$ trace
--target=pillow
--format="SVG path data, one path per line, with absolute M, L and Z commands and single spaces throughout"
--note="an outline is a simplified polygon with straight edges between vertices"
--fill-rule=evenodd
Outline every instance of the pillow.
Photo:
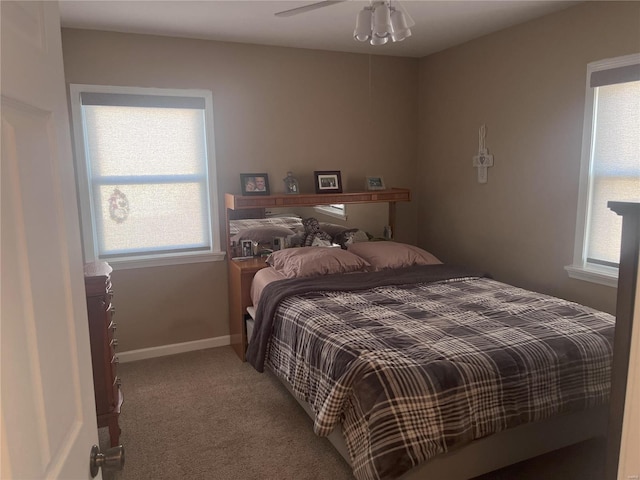
M 348 230 L 353 230 L 353 228 L 341 225 L 330 223 L 320 222 L 320 230 L 324 231 L 333 237 Z
M 232 242 L 240 243 L 243 240 L 250 240 L 262 244 L 271 244 L 274 237 L 287 237 L 294 234 L 293 230 L 285 227 L 277 226 L 263 226 L 259 227 L 249 228 L 241 230 L 235 235 L 231 239 Z
M 336 247 L 304 247 L 302 248 L 292 248 L 274 252 L 267 258 L 266 263 L 270 265 L 288 278 L 304 277 L 340 273 L 346 273 L 365 270 L 369 265 L 363 258 Z
M 284 227 L 292 229 L 302 226 L 300 217 L 296 217 L 288 216 L 284 217 L 279 217 L 258 218 L 229 220 L 229 235 L 232 236 L 245 229 L 268 226 L 275 226 Z
M 362 258 L 369 263 L 374 271 L 386 269 L 408 267 L 414 265 L 419 265 L 442 264 L 437 258 L 428 252 L 418 247 L 411 245 L 389 241 L 379 241 L 375 242 L 359 242 L 348 245 L 348 252 L 352 253 Z

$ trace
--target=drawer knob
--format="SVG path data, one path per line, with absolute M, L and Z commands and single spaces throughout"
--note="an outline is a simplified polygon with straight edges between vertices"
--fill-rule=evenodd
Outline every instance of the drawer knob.
M 118 340 L 114 338 L 114 339 L 111 340 L 110 344 L 114 347 L 118 346 Z

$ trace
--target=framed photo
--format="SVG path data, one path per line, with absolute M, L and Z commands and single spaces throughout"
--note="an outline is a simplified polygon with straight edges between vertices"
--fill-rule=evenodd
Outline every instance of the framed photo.
M 241 190 L 243 195 L 270 195 L 270 191 L 268 177 L 267 173 L 249 173 L 245 174 L 240 174 Z
M 315 185 L 315 190 L 317 194 L 326 193 L 342 193 L 341 172 L 339 171 L 314 171 Z
M 383 178 L 379 176 L 367 176 L 366 179 L 366 189 L 369 190 L 383 190 L 386 188 L 385 185 Z

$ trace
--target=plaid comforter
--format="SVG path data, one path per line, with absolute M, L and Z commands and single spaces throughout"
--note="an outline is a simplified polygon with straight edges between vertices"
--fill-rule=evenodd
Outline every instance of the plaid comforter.
M 486 278 L 465 278 L 386 286 L 354 291 L 312 291 L 285 298 L 278 305 L 266 354 L 266 365 L 289 382 L 298 396 L 310 404 L 316 413 L 314 431 L 326 436 L 341 421 L 356 479 L 395 479 L 414 466 L 452 448 L 505 429 L 602 404 L 608 399 L 614 324 L 613 316 L 564 300 L 520 289 Z M 348 282 L 354 283 L 354 275 L 344 275 Z

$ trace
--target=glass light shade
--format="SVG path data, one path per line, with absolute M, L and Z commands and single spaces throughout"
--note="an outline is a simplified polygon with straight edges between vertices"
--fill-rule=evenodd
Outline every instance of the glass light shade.
M 392 30 L 391 31 L 391 38 L 393 42 L 402 41 L 408 37 L 412 34 L 410 29 L 407 24 L 405 16 L 402 12 L 392 8 L 391 11 L 390 18 Z
M 382 37 L 387 37 L 392 30 L 391 26 L 390 11 L 388 6 L 385 2 L 376 6 L 375 7 L 373 15 L 373 36 Z
M 371 38 L 370 40 L 370 44 L 375 46 L 378 45 L 382 45 L 387 43 L 390 37 L 388 35 L 384 37 L 380 37 L 374 34 Z
M 354 38 L 359 41 L 364 42 L 371 38 L 372 10 L 369 8 L 365 8 L 361 11 L 360 11 L 357 17 L 356 27 L 354 31 Z

